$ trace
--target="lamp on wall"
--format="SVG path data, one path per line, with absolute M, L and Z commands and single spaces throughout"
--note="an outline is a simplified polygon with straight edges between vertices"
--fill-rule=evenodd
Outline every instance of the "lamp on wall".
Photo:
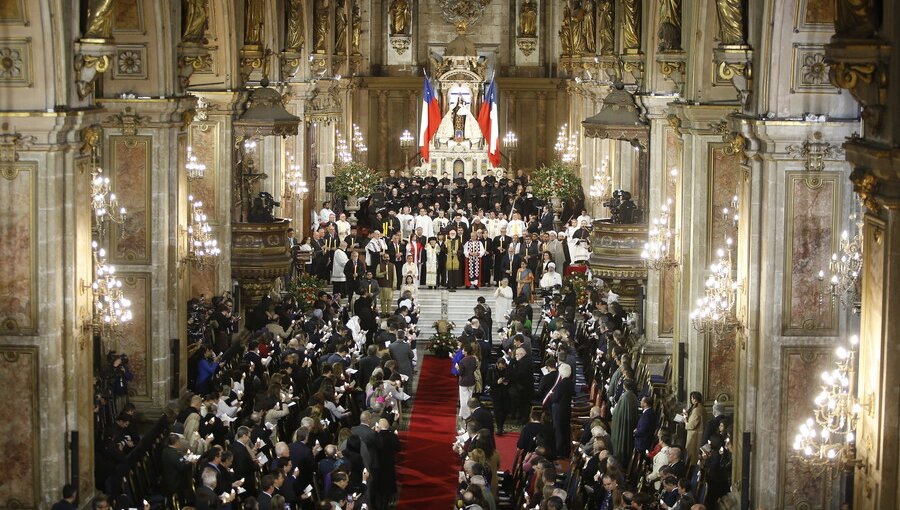
M 115 193 L 111 192 L 110 179 L 103 174 L 103 170 L 99 165 L 95 165 L 94 170 L 91 175 L 91 203 L 94 214 L 95 222 L 95 228 L 99 237 L 103 236 L 107 227 L 110 222 L 121 225 L 126 221 L 127 215 L 125 207 L 121 207 L 118 203 Z
M 288 168 L 285 174 L 285 184 L 290 193 L 299 200 L 304 200 L 307 198 L 309 191 L 308 185 L 304 179 L 303 181 L 303 174 L 300 165 L 296 164 L 294 156 L 288 153 Z
M 409 165 L 411 157 L 410 155 L 415 147 L 415 139 L 410 131 L 405 129 L 401 134 L 399 138 L 400 146 L 404 154 L 405 158 L 405 170 L 409 170 Z
M 95 277 L 91 284 L 82 283 L 83 291 L 88 289 L 92 292 L 93 312 L 90 322 L 85 322 L 96 330 L 109 332 L 132 320 L 131 301 L 125 297 L 122 288 L 122 282 L 117 278 L 115 266 L 107 262 L 105 249 L 99 247 L 97 241 L 92 241 L 93 259 Z
M 193 181 L 198 179 L 202 179 L 205 175 L 206 168 L 207 168 L 205 164 L 201 163 L 193 152 L 191 146 L 187 146 L 187 156 L 185 166 L 188 182 Z
M 833 303 L 840 303 L 843 307 L 851 309 L 855 314 L 859 314 L 861 301 L 860 280 L 862 272 L 863 256 L 863 240 L 862 236 L 863 228 L 862 222 L 857 220 L 858 215 L 855 213 L 850 215 L 850 219 L 856 228 L 855 236 L 851 237 L 846 229 L 841 234 L 839 251 L 833 254 L 829 266 L 830 277 L 829 282 L 830 292 Z M 820 271 L 820 280 L 824 278 L 824 274 Z
M 690 314 L 691 323 L 695 330 L 702 333 L 722 334 L 733 331 L 738 327 L 739 323 L 735 315 L 735 308 L 738 286 L 737 282 L 732 278 L 732 259 L 731 250 L 733 242 L 731 238 L 726 238 L 726 249 L 720 248 L 716 251 L 717 260 L 710 265 L 710 274 L 705 283 L 704 296 L 698 299 L 696 308 Z
M 213 265 L 217 262 L 220 251 L 217 241 L 212 234 L 212 229 L 209 224 L 207 216 L 203 211 L 202 202 L 189 195 L 188 200 L 190 207 L 190 221 L 186 231 L 188 247 L 188 254 L 184 259 L 199 268 L 205 268 Z

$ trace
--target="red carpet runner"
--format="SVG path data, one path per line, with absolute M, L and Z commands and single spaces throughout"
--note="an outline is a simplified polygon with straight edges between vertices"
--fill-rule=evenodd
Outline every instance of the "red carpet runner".
M 457 379 L 450 373 L 450 359 L 425 356 L 421 367 L 409 429 L 402 437 L 405 441 L 403 458 L 398 468 L 400 491 L 398 510 L 419 510 L 426 506 L 443 509 L 451 508 L 454 502 L 459 466 L 458 458 L 451 448 L 456 434 L 456 413 L 458 397 Z

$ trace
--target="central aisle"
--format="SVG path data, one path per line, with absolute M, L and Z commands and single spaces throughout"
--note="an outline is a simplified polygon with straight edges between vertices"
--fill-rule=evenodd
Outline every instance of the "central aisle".
M 425 356 L 420 371 L 409 428 L 401 437 L 405 440 L 403 459 L 397 470 L 400 486 L 399 510 L 414 510 L 437 504 L 434 508 L 451 508 L 454 502 L 459 461 L 451 446 L 456 434 L 456 403 L 458 399 L 458 389 L 456 379 L 450 372 L 450 359 Z

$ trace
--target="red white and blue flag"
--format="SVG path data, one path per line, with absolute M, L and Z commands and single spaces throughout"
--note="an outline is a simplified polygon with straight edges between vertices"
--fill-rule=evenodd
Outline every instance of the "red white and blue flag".
M 478 123 L 485 139 L 488 155 L 488 159 L 493 167 L 497 167 L 500 165 L 501 157 L 499 145 L 499 120 L 497 100 L 497 93 L 495 81 L 492 80 L 486 90 L 480 109 L 478 116 Z
M 419 138 L 420 153 L 426 163 L 430 162 L 429 147 L 431 142 L 438 129 L 441 119 L 441 115 L 440 106 L 438 100 L 427 76 L 424 78 L 424 85 L 423 100 Z

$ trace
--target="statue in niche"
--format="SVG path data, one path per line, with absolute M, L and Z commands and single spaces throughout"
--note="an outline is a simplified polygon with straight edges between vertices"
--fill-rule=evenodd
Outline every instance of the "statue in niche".
M 877 31 L 879 24 L 878 16 L 873 0 L 840 0 L 836 2 L 836 15 L 835 20 L 836 36 L 847 37 L 869 38 Z
M 263 31 L 265 15 L 265 0 L 246 0 L 245 25 L 245 32 L 244 41 L 245 45 L 261 45 L 263 41 Z
M 716 5 L 719 29 L 718 32 L 718 37 L 721 44 L 744 44 L 743 27 L 743 19 L 742 0 L 716 0 Z
M 572 55 L 580 55 L 584 54 L 586 49 L 582 26 L 583 26 L 583 12 L 579 7 L 573 10 L 569 10 L 569 16 L 571 19 L 571 33 Z
M 623 40 L 623 48 L 626 50 L 639 50 L 641 45 L 640 30 L 640 17 L 638 0 L 624 0 L 622 4 L 623 22 L 622 26 Z
M 609 55 L 614 53 L 614 0 L 600 0 L 598 14 L 599 42 L 599 53 L 603 55 Z
M 182 42 L 205 43 L 205 34 L 208 26 L 209 14 L 209 0 L 185 0 L 183 4 L 184 12 L 184 27 L 182 37 Z
M 595 22 L 596 10 L 595 0 L 583 0 L 580 16 L 581 31 L 584 42 L 585 52 L 592 54 L 596 52 L 596 26 Z
M 534 0 L 524 0 L 520 6 L 519 21 L 519 37 L 536 37 L 537 29 L 537 6 Z
M 393 35 L 407 35 L 410 23 L 410 6 L 408 0 L 392 0 L 390 7 L 390 33 Z
M 315 9 L 313 43 L 315 53 L 325 53 L 327 50 L 327 42 L 329 23 L 329 0 L 316 0 Z
M 111 37 L 112 27 L 112 9 L 114 4 L 114 0 L 91 0 L 88 4 L 87 23 L 83 38 L 107 39 Z
M 289 7 L 288 28 L 285 49 L 289 51 L 298 52 L 302 50 L 305 42 L 305 28 L 303 8 L 303 0 L 289 0 Z
M 346 7 L 345 0 L 337 0 L 335 4 L 335 48 L 334 53 L 337 55 L 347 55 L 347 40 L 348 17 Z
M 658 32 L 659 41 L 658 46 L 659 51 L 676 51 L 681 49 L 681 29 L 682 25 L 681 16 L 681 0 L 660 0 L 660 12 L 659 10 L 660 22 Z
M 351 21 L 351 50 L 354 55 L 359 55 L 362 19 L 361 14 L 361 9 L 358 0 L 353 2 Z
M 573 18 L 568 4 L 564 9 L 563 16 L 559 33 L 561 47 L 563 55 L 572 56 L 573 52 L 572 34 L 573 28 L 572 26 Z

